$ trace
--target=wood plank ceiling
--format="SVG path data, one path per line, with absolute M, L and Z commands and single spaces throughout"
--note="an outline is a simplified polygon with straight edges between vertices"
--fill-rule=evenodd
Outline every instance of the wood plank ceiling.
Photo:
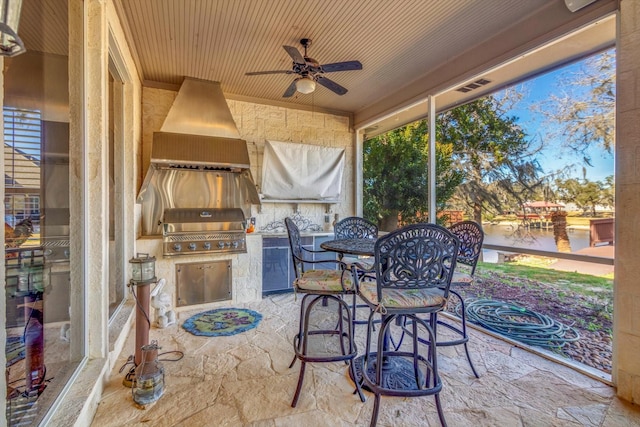
M 302 50 L 298 40 L 309 37 L 314 42 L 307 53 L 322 64 L 359 59 L 364 70 L 338 72 L 326 75 L 349 90 L 347 94 L 339 96 L 320 86 L 309 96 L 298 93 L 285 101 L 353 113 L 374 103 L 383 96 L 395 91 L 438 66 L 536 11 L 560 0 L 484 0 L 480 1 L 390 0 L 255 0 L 233 1 L 199 0 L 118 0 L 144 81 L 179 85 L 185 76 L 220 82 L 225 93 L 282 102 L 282 95 L 295 76 L 284 74 L 245 76 L 248 71 L 291 69 L 292 62 L 282 45 L 294 46 Z

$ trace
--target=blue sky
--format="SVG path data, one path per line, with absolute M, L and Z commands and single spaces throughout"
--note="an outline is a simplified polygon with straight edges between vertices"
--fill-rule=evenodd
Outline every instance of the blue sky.
M 614 174 L 614 160 L 613 155 L 595 145 L 589 150 L 592 166 L 584 164 L 581 156 L 562 149 L 562 140 L 556 139 L 551 139 L 547 147 L 538 157 L 539 162 L 546 174 L 570 164 L 575 164 L 572 176 L 579 178 L 583 177 L 582 167 L 586 167 L 586 178 L 591 181 L 597 181 L 602 180 L 607 176 Z M 532 114 L 529 106 L 546 98 L 558 88 L 559 77 L 568 72 L 572 72 L 578 69 L 583 63 L 577 62 L 566 67 L 550 72 L 528 81 L 518 86 L 527 91 L 528 95 L 511 110 L 511 115 L 518 117 L 518 122 L 530 137 L 549 138 L 544 132 L 549 126 L 544 124 L 543 119 L 539 114 Z

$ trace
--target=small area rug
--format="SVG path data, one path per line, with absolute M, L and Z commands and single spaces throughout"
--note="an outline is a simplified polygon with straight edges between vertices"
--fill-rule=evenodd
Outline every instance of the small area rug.
M 236 308 L 224 308 L 220 309 L 215 309 L 196 314 L 185 321 L 182 326 L 187 331 L 195 335 L 211 337 L 218 336 L 231 336 L 251 329 L 256 327 L 262 318 L 261 314 L 248 309 Z

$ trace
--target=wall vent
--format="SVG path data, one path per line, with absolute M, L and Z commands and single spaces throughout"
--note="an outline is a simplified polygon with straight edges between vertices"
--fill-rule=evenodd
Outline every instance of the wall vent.
M 456 91 L 463 92 L 461 93 L 466 93 L 483 86 L 488 84 L 492 82 L 486 79 L 480 79 L 466 85 L 456 89 Z

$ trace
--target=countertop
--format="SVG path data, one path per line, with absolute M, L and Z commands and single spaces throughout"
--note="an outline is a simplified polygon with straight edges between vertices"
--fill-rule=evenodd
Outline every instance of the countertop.
M 281 232 L 255 232 L 247 234 L 247 236 L 255 235 L 259 235 L 265 237 L 288 237 L 286 232 L 279 233 Z M 328 236 L 333 235 L 333 231 L 316 231 L 308 232 L 300 231 L 300 235 L 304 237 L 315 236 Z
M 258 231 L 256 232 L 246 234 L 247 238 L 262 237 L 287 237 L 287 232 L 262 232 Z M 317 231 L 307 232 L 301 231 L 300 233 L 302 237 L 317 236 L 328 236 L 333 235 L 333 231 Z M 136 240 L 162 240 L 162 235 L 153 235 L 151 236 L 141 236 Z

